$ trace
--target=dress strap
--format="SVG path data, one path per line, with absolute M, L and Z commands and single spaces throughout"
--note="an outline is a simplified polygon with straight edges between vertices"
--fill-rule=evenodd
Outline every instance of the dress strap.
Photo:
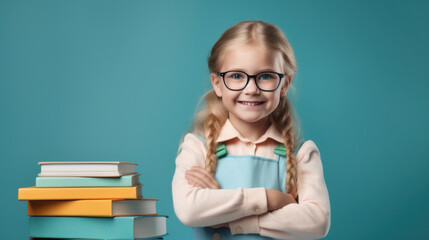
M 226 155 L 227 154 L 227 150 L 225 144 L 222 144 L 218 146 L 216 154 L 217 158 L 220 158 Z
M 274 150 L 274 154 L 275 154 L 286 157 L 286 149 L 283 144 L 279 144 Z
M 283 144 L 279 144 L 274 150 L 274 154 L 279 155 L 285 157 L 286 157 L 287 153 L 287 151 L 284 145 Z M 301 147 L 304 142 L 305 141 L 299 141 L 297 145 L 296 146 L 295 151 L 295 155 L 296 155 L 298 151 Z

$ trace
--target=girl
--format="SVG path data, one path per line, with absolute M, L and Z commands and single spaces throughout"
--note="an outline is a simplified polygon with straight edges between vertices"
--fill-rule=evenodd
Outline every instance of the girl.
M 177 217 L 186 225 L 194 227 L 194 239 L 257 239 L 320 238 L 326 236 L 330 226 L 330 206 L 328 192 L 324 181 L 322 165 L 319 152 L 314 142 L 308 141 L 301 144 L 295 134 L 292 117 L 292 108 L 286 96 L 287 91 L 297 67 L 293 51 L 288 41 L 279 28 L 272 24 L 259 21 L 245 21 L 237 24 L 228 29 L 213 46 L 208 62 L 213 89 L 204 95 L 206 108 L 198 114 L 193 124 L 192 133 L 186 134 L 176 159 L 176 168 L 172 186 L 174 207 Z

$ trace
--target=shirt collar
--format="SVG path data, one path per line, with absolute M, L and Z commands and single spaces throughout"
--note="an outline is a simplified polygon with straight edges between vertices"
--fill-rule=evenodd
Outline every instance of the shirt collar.
M 251 142 L 250 140 L 243 137 L 235 128 L 232 124 L 228 118 L 225 123 L 221 129 L 219 136 L 216 141 L 217 142 L 224 142 L 235 138 L 239 138 L 241 141 L 246 142 Z M 275 124 L 271 124 L 267 130 L 258 140 L 254 142 L 255 144 L 263 142 L 268 138 L 270 138 L 280 143 L 284 142 L 283 138 L 281 134 L 274 125 Z

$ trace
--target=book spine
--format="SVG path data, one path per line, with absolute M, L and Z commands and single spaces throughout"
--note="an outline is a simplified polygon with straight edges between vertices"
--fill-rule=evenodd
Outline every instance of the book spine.
M 27 207 L 27 215 L 30 216 L 82 216 L 105 217 L 112 217 L 112 200 L 52 200 L 48 201 L 40 200 L 29 200 Z
M 117 178 L 108 178 L 100 177 L 102 178 L 90 177 L 36 177 L 36 187 L 96 187 L 120 187 L 133 186 L 138 184 L 138 175 L 127 175 Z
M 65 172 L 53 172 L 39 173 L 38 176 L 45 177 L 120 177 L 124 175 L 134 174 L 138 174 L 135 172 L 120 173 L 118 172 L 67 172 L 63 171 Z
M 20 188 L 18 191 L 18 200 L 76 200 L 83 199 L 81 200 L 92 199 L 137 199 L 142 197 L 141 192 L 141 185 L 131 187 L 84 187 L 56 188 L 38 188 L 34 187 L 24 188 Z
M 102 218 L 80 217 L 30 217 L 29 222 L 29 227 L 30 237 L 35 238 L 67 238 L 112 239 L 134 239 L 134 217 L 124 217 Z

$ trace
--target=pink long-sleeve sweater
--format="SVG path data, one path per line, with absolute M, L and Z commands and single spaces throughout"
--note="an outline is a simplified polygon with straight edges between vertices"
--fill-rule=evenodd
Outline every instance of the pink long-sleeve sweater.
M 173 199 L 175 212 L 178 218 L 186 225 L 193 227 L 210 226 L 228 222 L 232 234 L 257 234 L 274 238 L 287 239 L 308 239 L 321 238 L 327 235 L 330 227 L 330 206 L 329 197 L 323 174 L 323 168 L 318 148 L 313 141 L 309 140 L 303 143 L 297 153 L 298 169 L 298 189 L 299 203 L 287 205 L 280 209 L 273 211 L 268 211 L 266 193 L 264 188 L 212 189 L 205 189 L 189 185 L 185 177 L 185 172 L 193 166 L 204 167 L 206 150 L 203 142 L 194 134 L 188 133 L 185 137 L 179 154 L 176 159 L 176 168 L 172 184 Z M 228 119 L 220 131 L 217 142 L 224 142 L 227 148 L 228 154 L 237 155 L 252 155 L 275 159 L 274 149 L 278 144 L 283 142 L 283 137 L 272 124 L 268 129 L 258 140 L 253 142 L 241 136 Z

